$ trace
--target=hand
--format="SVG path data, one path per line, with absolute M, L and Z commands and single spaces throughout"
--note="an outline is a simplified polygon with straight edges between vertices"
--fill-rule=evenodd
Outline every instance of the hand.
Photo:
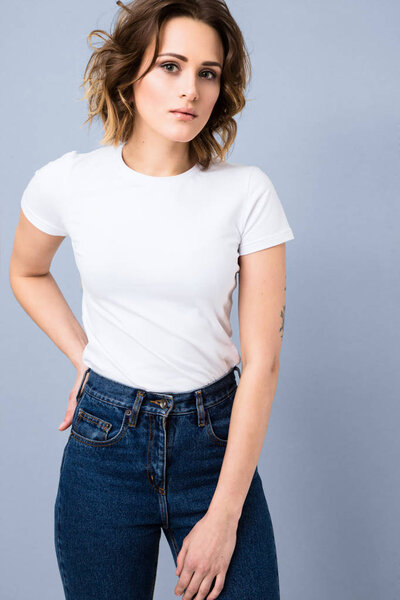
M 216 511 L 212 512 L 208 511 L 195 525 L 184 539 L 182 546 L 177 558 L 177 567 L 176 574 L 180 577 L 175 588 L 175 594 L 179 596 L 185 591 L 182 600 L 191 600 L 196 593 L 196 600 L 213 600 L 218 597 L 223 588 L 225 577 L 236 543 L 238 521 L 229 515 Z M 216 577 L 215 585 L 209 595 L 207 595 L 215 577 Z
M 67 408 L 64 419 L 60 426 L 59 425 L 59 430 L 62 431 L 66 429 L 71 425 L 73 417 L 77 404 L 76 399 L 83 376 L 88 367 L 82 363 L 77 368 L 77 374 L 75 382 L 73 387 L 69 395 L 68 403 Z

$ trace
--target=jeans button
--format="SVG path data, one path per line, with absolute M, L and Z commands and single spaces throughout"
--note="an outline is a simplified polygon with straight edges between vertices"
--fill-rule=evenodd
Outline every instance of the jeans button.
M 162 400 L 160 404 L 162 409 L 166 408 L 167 404 L 167 401 L 166 400 Z

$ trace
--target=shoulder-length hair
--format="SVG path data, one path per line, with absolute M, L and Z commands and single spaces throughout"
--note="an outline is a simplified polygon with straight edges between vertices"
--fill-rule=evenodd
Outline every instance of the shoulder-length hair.
M 94 50 L 86 66 L 83 77 L 84 99 L 88 99 L 88 113 L 89 129 L 95 116 L 101 117 L 105 132 L 100 144 L 116 145 L 128 141 L 133 129 L 135 117 L 132 102 L 132 87 L 146 49 L 156 35 L 155 50 L 150 66 L 137 80 L 145 76 L 154 65 L 159 51 L 159 35 L 162 22 L 176 16 L 188 16 L 208 24 L 218 32 L 224 49 L 224 57 L 220 93 L 207 123 L 199 134 L 189 142 L 190 156 L 205 169 L 217 158 L 222 161 L 236 138 L 237 126 L 233 116 L 243 110 L 246 102 L 244 92 L 251 75 L 251 64 L 242 34 L 224 0 L 135 0 L 125 5 L 118 0 L 117 4 L 121 7 L 113 30 L 110 34 L 103 30 L 92 30 L 87 39 L 90 47 Z M 91 39 L 94 35 L 103 40 L 101 47 L 92 47 Z M 222 144 L 217 141 L 215 134 L 219 134 Z

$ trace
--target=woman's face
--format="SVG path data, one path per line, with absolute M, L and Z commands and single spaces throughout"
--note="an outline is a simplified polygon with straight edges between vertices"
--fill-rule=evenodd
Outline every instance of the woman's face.
M 173 18 L 164 23 L 161 29 L 159 54 L 155 64 L 147 75 L 141 80 L 133 85 L 133 97 L 135 112 L 135 125 L 142 134 L 147 127 L 171 141 L 187 142 L 193 139 L 205 126 L 210 116 L 219 94 L 223 56 L 223 47 L 218 34 L 213 28 L 202 22 L 185 16 Z M 156 46 L 154 42 L 147 48 L 140 67 L 139 76 L 150 63 Z M 198 116 L 187 120 L 172 112 L 177 109 L 192 109 Z M 205 65 L 205 61 L 219 64 Z M 170 53 L 179 54 L 179 58 Z

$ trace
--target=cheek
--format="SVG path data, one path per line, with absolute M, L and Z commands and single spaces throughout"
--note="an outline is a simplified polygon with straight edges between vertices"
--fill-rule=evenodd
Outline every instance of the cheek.
M 203 94 L 202 103 L 201 101 L 202 111 L 203 115 L 206 122 L 208 121 L 211 115 L 219 96 L 219 88 L 212 89 L 214 90 L 209 90 Z
M 146 76 L 135 88 L 135 100 L 139 111 L 143 114 L 150 113 L 154 114 L 154 111 L 161 108 L 164 104 L 165 100 L 165 85 L 163 86 L 162 82 L 156 77 Z
M 204 101 L 204 105 L 208 110 L 211 113 L 218 99 L 220 91 L 220 86 L 216 84 L 214 85 L 210 85 L 210 87 L 206 90 L 204 90 L 203 95 Z

